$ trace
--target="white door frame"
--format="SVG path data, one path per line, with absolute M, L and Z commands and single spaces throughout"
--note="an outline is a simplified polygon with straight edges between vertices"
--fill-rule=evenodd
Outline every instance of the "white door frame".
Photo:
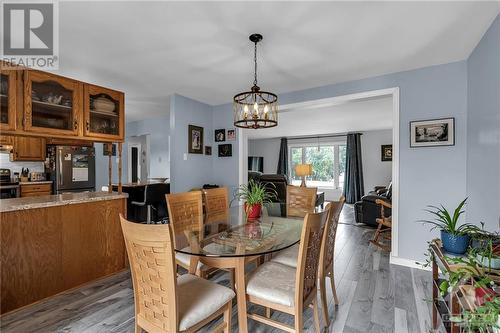
M 132 182 L 132 156 L 131 152 L 133 147 L 137 147 L 138 151 L 137 159 L 137 164 L 138 168 L 137 172 L 138 176 L 138 180 L 141 181 L 141 174 L 142 150 L 142 146 L 140 143 L 134 142 L 129 142 L 128 145 L 128 160 L 127 164 L 128 174 L 128 182 Z
M 393 141 L 392 180 L 392 230 L 391 235 L 392 239 L 391 244 L 391 260 L 398 257 L 399 197 L 399 179 L 400 123 L 400 118 L 399 87 L 395 87 L 385 89 L 375 90 L 338 96 L 328 98 L 288 104 L 284 105 L 280 105 L 280 109 L 279 113 L 292 111 L 298 109 L 308 109 L 321 108 L 341 104 L 350 101 L 374 97 L 387 96 L 392 96 L 393 108 L 392 112 L 393 124 Z M 239 184 L 247 183 L 248 157 L 248 134 L 247 130 L 241 130 L 239 137 Z

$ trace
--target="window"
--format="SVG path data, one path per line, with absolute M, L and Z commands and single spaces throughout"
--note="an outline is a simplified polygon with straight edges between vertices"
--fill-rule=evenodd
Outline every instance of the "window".
M 319 144 L 294 144 L 289 146 L 289 160 L 290 180 L 293 185 L 300 185 L 302 179 L 295 175 L 295 166 L 298 164 L 312 164 L 313 174 L 306 178 L 308 186 L 339 189 L 343 187 L 344 183 L 346 152 L 346 147 L 344 143 L 321 143 Z

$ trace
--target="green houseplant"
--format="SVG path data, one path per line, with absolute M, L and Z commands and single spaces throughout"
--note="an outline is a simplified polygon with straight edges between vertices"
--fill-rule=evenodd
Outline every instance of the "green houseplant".
M 239 186 L 236 196 L 239 200 L 245 200 L 245 210 L 248 219 L 256 219 L 260 217 L 263 204 L 269 203 L 278 196 L 273 187 L 275 184 L 265 184 L 252 179 L 248 181 L 248 184 L 243 184 Z
M 434 219 L 430 220 L 420 220 L 419 222 L 432 225 L 431 230 L 438 229 L 441 231 L 441 239 L 445 250 L 452 253 L 459 254 L 465 253 L 470 242 L 470 233 L 476 232 L 479 228 L 471 223 L 459 224 L 460 216 L 465 212 L 463 208 L 467 201 L 467 197 L 458 205 L 452 213 L 441 204 L 440 207 L 434 206 L 429 206 L 425 211 L 433 215 Z

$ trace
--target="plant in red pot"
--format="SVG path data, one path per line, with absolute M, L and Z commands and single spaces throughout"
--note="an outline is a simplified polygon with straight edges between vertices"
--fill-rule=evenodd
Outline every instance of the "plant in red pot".
M 243 184 L 239 186 L 236 196 L 239 200 L 245 200 L 244 206 L 248 221 L 258 219 L 261 215 L 262 211 L 262 207 L 264 204 L 272 202 L 273 199 L 277 197 L 276 192 L 272 186 L 275 184 L 264 184 L 252 179 L 248 181 L 248 184 Z

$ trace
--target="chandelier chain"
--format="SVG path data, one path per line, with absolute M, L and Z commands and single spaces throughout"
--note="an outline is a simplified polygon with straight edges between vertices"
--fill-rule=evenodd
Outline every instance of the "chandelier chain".
M 255 42 L 254 45 L 254 83 L 253 81 L 254 86 L 257 86 L 257 42 Z

